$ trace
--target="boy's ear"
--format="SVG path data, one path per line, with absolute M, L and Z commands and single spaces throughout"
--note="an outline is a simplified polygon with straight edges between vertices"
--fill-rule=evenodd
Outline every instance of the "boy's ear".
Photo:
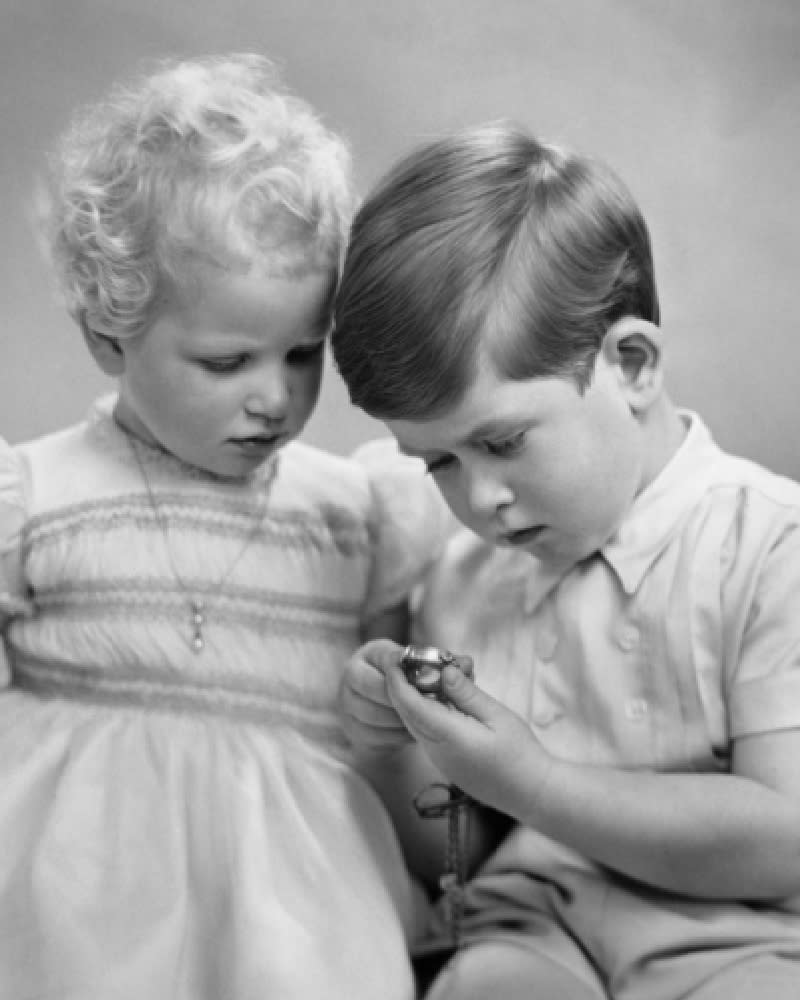
M 663 384 L 663 337 L 661 329 L 648 321 L 635 317 L 623 317 L 612 325 L 606 333 L 601 348 L 601 352 L 607 364 L 616 369 L 633 413 L 646 411 L 662 392 Z
M 123 374 L 125 367 L 125 356 L 117 337 L 102 332 L 89 325 L 85 312 L 80 319 L 80 324 L 85 341 L 90 352 L 98 365 L 105 374 L 115 378 Z

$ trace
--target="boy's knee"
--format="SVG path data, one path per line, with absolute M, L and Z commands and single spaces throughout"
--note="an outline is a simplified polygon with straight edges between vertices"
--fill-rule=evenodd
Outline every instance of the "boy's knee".
M 499 941 L 474 945 L 457 952 L 434 980 L 424 996 L 426 1000 L 486 1000 L 491 997 L 500 1000 L 605 1000 L 606 995 L 599 985 L 595 988 L 586 983 L 580 976 L 546 956 L 530 949 Z

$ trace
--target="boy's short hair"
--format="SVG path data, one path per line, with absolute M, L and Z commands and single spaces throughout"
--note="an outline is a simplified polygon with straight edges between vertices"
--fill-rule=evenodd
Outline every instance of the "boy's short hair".
M 253 53 L 164 62 L 156 72 L 128 85 L 115 85 L 107 99 L 79 112 L 51 158 L 49 180 L 41 202 L 42 235 L 71 315 L 89 325 L 122 337 L 138 334 L 151 323 L 164 281 L 180 283 L 197 277 L 198 267 L 248 268 L 253 264 L 283 272 L 340 265 L 353 207 L 349 152 L 343 140 L 325 128 L 310 106 L 283 88 L 272 62 Z
M 573 379 L 582 392 L 591 378 L 595 358 L 608 326 L 626 314 L 659 323 L 659 310 L 648 230 L 635 201 L 616 174 L 601 163 L 539 141 L 513 122 L 496 122 L 429 143 L 403 159 L 381 182 L 356 213 L 335 311 L 333 354 L 355 404 L 382 419 L 427 419 L 458 403 L 481 364 L 491 363 L 499 375 L 509 378 L 560 377 Z

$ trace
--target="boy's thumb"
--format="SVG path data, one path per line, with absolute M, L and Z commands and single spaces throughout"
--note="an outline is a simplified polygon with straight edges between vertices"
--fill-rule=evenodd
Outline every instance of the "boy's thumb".
M 461 712 L 481 722 L 489 722 L 494 715 L 494 701 L 476 686 L 472 679 L 468 676 L 458 667 L 453 665 L 445 667 L 442 673 L 442 691 L 445 699 Z

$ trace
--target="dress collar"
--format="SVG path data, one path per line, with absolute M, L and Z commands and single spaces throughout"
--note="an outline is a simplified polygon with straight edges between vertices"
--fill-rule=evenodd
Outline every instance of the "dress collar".
M 681 410 L 680 415 L 689 429 L 680 447 L 656 478 L 635 500 L 629 512 L 616 532 L 599 552 L 616 573 L 626 593 L 633 594 L 638 588 L 647 572 L 678 531 L 707 489 L 714 475 L 714 468 L 722 454 L 699 415 L 687 410 Z
M 260 490 L 274 481 L 279 467 L 280 453 L 276 453 L 247 476 L 240 479 L 226 479 L 186 463 L 176 456 L 153 443 L 136 436 L 135 444 L 145 464 L 150 468 L 159 470 L 168 478 L 178 479 L 210 484 L 224 488 L 250 487 Z M 114 416 L 118 395 L 115 391 L 95 399 L 89 410 L 86 420 L 92 434 L 108 448 L 128 459 L 132 456 L 130 439 L 133 434 L 118 423 Z

